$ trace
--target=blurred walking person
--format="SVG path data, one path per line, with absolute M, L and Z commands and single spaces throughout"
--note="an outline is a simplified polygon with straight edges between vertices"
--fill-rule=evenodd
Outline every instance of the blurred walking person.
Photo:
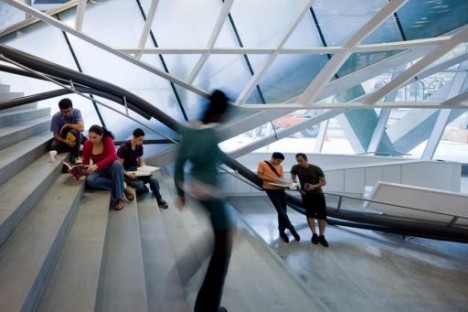
M 186 204 L 186 193 L 198 201 L 208 213 L 214 234 L 214 245 L 208 268 L 201 287 L 198 293 L 194 308 L 194 312 L 214 312 L 227 311 L 224 307 L 220 307 L 223 288 L 230 260 L 232 248 L 232 238 L 235 227 L 234 219 L 225 202 L 220 186 L 220 180 L 218 176 L 218 167 L 222 158 L 222 153 L 218 146 L 219 140 L 216 126 L 222 121 L 228 109 L 228 99 L 222 91 L 216 90 L 210 95 L 208 105 L 201 119 L 191 122 L 180 129 L 181 140 L 175 164 L 174 180 L 179 202 L 177 206 L 182 207 Z M 191 162 L 190 181 L 186 181 L 184 171 L 185 162 Z

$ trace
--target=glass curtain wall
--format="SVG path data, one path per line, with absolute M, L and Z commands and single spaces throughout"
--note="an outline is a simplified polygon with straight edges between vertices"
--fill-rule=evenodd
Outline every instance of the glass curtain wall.
M 306 51 L 310 48 L 339 47 L 345 43 L 389 2 L 385 0 L 360 1 L 356 0 L 316 0 L 304 11 L 304 1 L 262 0 L 256 1 L 234 0 L 227 16 L 220 16 L 225 2 L 220 0 L 195 1 L 183 0 L 176 1 L 162 0 L 158 3 L 149 36 L 142 42 L 142 34 L 152 1 L 148 0 L 103 0 L 98 3 L 88 2 L 82 32 L 87 36 L 107 46 L 108 52 L 88 42 L 41 22 L 4 36 L 0 35 L 0 42 L 115 85 L 135 94 L 180 122 L 197 118 L 203 108 L 204 98 L 173 81 L 183 81 L 203 93 L 216 88 L 223 88 L 234 100 L 243 95 L 242 103 L 253 104 L 292 102 L 305 91 L 334 54 Z M 409 0 L 364 39 L 362 44 L 376 44 L 439 36 L 468 24 L 467 1 L 425 1 Z M 76 106 L 83 110 L 88 124 L 100 123 L 96 108 L 102 116 L 105 125 L 114 131 L 119 139 L 125 139 L 137 123 L 118 114 L 125 111 L 124 106 L 96 97 L 103 105 L 94 106 L 90 100 L 71 94 Z M 424 101 L 432 96 L 454 79 L 455 72 L 448 70 L 407 85 L 384 97 L 386 101 Z M 343 89 L 324 101 L 347 103 L 381 88 L 406 68 L 404 62 L 401 68 L 389 70 L 384 68 L 371 79 L 365 79 Z M 332 79 L 336 80 L 359 71 L 397 54 L 402 50 L 383 51 L 353 53 L 336 72 Z M 322 126 L 327 129 L 319 151 L 326 152 L 331 138 L 338 137 L 346 141 L 339 152 L 358 152 L 351 143 L 353 135 L 359 135 L 359 131 L 351 127 L 343 116 L 337 116 Z M 12 90 L 31 94 L 59 88 L 51 83 L 0 72 L 0 83 L 12 85 Z M 305 110 L 265 124 L 263 133 L 273 133 L 310 117 L 313 110 Z M 147 120 L 131 112 L 133 118 L 156 130 L 149 135 L 151 139 L 176 138 L 176 134 L 156 120 Z M 1 2 L 2 28 L 10 26 L 27 17 L 22 11 Z M 137 56 L 137 62 L 129 62 L 117 55 L 127 49 L 158 48 L 179 50 L 173 53 L 129 53 L 131 57 Z M 58 13 L 55 17 L 71 27 L 75 26 L 76 8 Z M 317 140 L 319 124 L 315 124 L 293 136 Z M 266 49 L 261 53 L 214 53 L 209 49 L 239 49 Z M 394 123 L 412 110 L 392 111 L 388 124 Z M 53 99 L 39 104 L 51 106 L 55 110 L 58 99 Z M 457 119 L 457 126 L 464 121 L 462 113 Z M 280 53 L 283 47 L 297 52 Z M 375 109 L 374 117 L 378 118 L 380 111 Z M 163 74 L 173 78 L 171 83 Z M 371 116 L 363 111 L 362 116 Z M 246 137 L 252 137 L 251 130 Z

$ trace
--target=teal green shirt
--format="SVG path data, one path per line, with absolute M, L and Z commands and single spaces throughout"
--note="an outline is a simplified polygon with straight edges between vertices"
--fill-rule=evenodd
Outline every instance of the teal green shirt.
M 219 139 L 214 124 L 210 125 L 204 125 L 198 121 L 189 124 L 180 130 L 181 136 L 181 143 L 178 150 L 175 165 L 174 181 L 178 195 L 182 195 L 189 189 L 195 192 L 192 196 L 199 199 L 218 198 L 222 198 L 219 182 L 218 171 L 218 167 L 222 158 L 222 153 L 218 146 Z M 192 180 L 189 188 L 185 181 L 184 166 L 187 161 L 191 164 L 190 175 Z

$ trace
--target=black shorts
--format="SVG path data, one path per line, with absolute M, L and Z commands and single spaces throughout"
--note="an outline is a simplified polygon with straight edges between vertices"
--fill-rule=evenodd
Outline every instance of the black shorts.
M 307 194 L 302 196 L 302 198 L 307 218 L 321 219 L 326 220 L 326 205 L 325 198 L 323 193 L 318 193 L 314 194 Z

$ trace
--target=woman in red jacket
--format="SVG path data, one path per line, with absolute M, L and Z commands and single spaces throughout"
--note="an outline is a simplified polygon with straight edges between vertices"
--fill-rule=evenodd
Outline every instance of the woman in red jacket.
M 85 141 L 83 148 L 83 164 L 87 170 L 87 174 L 86 183 L 87 187 L 94 189 L 102 189 L 111 191 L 111 201 L 113 206 L 116 210 L 120 210 L 124 208 L 123 196 L 125 195 L 127 199 L 131 201 L 134 197 L 133 193 L 124 186 L 124 169 L 122 164 L 117 155 L 115 147 L 112 133 L 103 127 L 96 125 L 92 125 L 89 130 L 89 140 Z M 91 159 L 92 164 L 89 163 Z

